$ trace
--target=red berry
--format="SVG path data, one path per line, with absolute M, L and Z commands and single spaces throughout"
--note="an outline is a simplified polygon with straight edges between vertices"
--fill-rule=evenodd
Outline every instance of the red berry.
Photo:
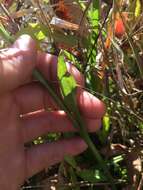
M 117 13 L 115 22 L 114 27 L 115 36 L 119 38 L 121 38 L 125 33 L 126 32 L 124 23 L 125 21 L 126 22 L 128 18 L 128 15 L 126 12 L 122 13 L 122 16 L 124 20 L 124 21 L 122 19 Z
M 123 22 L 122 19 L 119 19 L 115 21 L 115 36 L 119 38 L 121 38 L 125 33 L 125 27 Z

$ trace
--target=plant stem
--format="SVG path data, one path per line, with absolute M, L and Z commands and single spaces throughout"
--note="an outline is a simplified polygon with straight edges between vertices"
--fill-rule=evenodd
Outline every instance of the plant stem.
M 1 23 L 0 25 L 0 34 L 7 42 L 12 43 L 14 42 L 14 38 L 13 40 L 12 36 L 10 36 L 10 35 L 5 29 Z
M 77 120 L 74 119 L 72 114 L 64 103 L 56 94 L 50 85 L 47 80 L 45 80 L 43 76 L 38 70 L 34 70 L 33 75 L 45 88 L 47 88 L 48 91 L 52 97 L 61 109 L 65 111 L 67 115 L 75 127 L 75 128 L 79 129 L 79 133 L 80 135 L 84 140 L 93 154 L 95 158 L 102 168 L 104 172 L 111 184 L 112 188 L 112 190 L 116 190 L 116 189 L 113 178 L 112 177 L 107 167 L 107 166 L 104 161 L 100 154 L 91 140 L 88 133 L 86 129 L 86 127 L 82 119 L 78 110 L 78 108 L 75 114 Z
M 58 105 L 60 108 L 60 109 L 64 110 L 67 114 L 69 118 L 72 122 L 76 128 L 78 128 L 78 124 L 77 123 L 73 118 L 73 117 L 69 110 L 62 100 L 58 97 L 49 83 L 46 79 L 44 79 L 43 75 L 36 69 L 34 69 L 33 74 L 34 78 L 38 80 L 48 91 L 49 93 Z
M 110 182 L 111 186 L 112 186 L 112 190 L 116 190 L 116 189 L 113 178 L 112 177 L 112 176 L 109 171 L 106 164 L 105 163 L 105 162 L 101 156 L 95 145 L 93 143 L 88 133 L 84 122 L 82 118 L 81 119 L 80 111 L 79 113 L 78 108 L 76 112 L 75 115 L 76 113 L 76 118 L 79 124 L 80 130 L 79 129 L 80 136 L 84 139 L 92 153 L 93 153 L 94 157 L 100 165 L 104 172 L 104 173 L 107 177 Z

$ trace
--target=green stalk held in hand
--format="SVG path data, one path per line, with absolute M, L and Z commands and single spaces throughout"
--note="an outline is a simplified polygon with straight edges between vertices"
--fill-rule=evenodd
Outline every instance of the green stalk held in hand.
M 64 110 L 73 123 L 74 127 L 77 129 L 78 129 L 80 135 L 87 144 L 93 155 L 96 161 L 97 160 L 104 172 L 111 184 L 113 190 L 116 189 L 113 179 L 109 171 L 107 166 L 102 158 L 100 154 L 91 140 L 87 131 L 87 126 L 86 128 L 85 123 L 81 117 L 77 104 L 76 99 L 76 93 L 77 85 L 73 76 L 70 75 L 67 70 L 66 64 L 64 61 L 64 56 L 61 54 L 58 59 L 58 76 L 59 82 L 64 104 L 66 108 L 66 110 Z

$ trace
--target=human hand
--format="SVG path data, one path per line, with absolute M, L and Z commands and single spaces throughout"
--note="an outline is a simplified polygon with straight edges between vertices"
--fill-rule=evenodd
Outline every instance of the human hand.
M 75 130 L 63 111 L 59 110 L 56 104 L 49 95 L 46 89 L 45 89 L 37 82 L 32 80 L 32 71 L 36 66 L 48 80 L 56 82 L 56 73 L 57 57 L 47 54 L 37 52 L 36 45 L 34 41 L 28 36 L 24 35 L 17 40 L 11 48 L 0 51 L 0 177 L 0 188 L 3 190 L 18 190 L 24 181 L 26 179 L 48 167 L 63 160 L 65 155 L 76 155 L 84 151 L 88 147 L 81 138 L 72 138 L 68 140 L 61 140 L 47 144 L 44 144 L 25 149 L 24 144 L 31 141 L 41 135 L 43 135 L 49 132 L 68 132 Z M 106 111 L 104 105 L 100 100 L 80 88 L 77 95 L 77 100 L 80 111 L 86 122 L 90 132 L 96 131 L 101 126 L 101 119 Z M 68 70 L 75 78 L 79 85 L 84 85 L 84 80 L 82 76 L 76 68 L 70 65 L 69 66 Z M 50 108 L 55 111 L 50 112 L 45 111 L 45 108 Z

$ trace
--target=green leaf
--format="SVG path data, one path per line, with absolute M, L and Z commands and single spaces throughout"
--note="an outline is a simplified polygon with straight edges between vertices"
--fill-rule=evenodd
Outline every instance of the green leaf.
M 105 134 L 105 135 L 109 132 L 110 128 L 110 118 L 108 114 L 106 114 L 103 118 L 103 129 L 105 130 L 103 130 Z
M 110 126 L 110 118 L 108 114 L 106 113 L 107 114 L 103 117 L 102 128 L 98 134 L 101 142 L 104 144 L 106 142 L 108 134 L 109 134 Z
M 58 64 L 58 77 L 60 85 L 61 95 L 62 95 L 64 104 L 66 108 L 66 111 L 67 109 L 70 116 L 70 120 L 71 119 L 75 128 L 79 129 L 81 125 L 80 126 L 78 122 L 82 119 L 80 119 L 80 115 L 77 104 L 76 99 L 76 92 L 77 86 L 76 82 L 74 78 L 68 71 L 66 65 L 66 61 L 65 63 L 63 54 L 61 54 L 59 55 Z
M 93 0 L 93 6 L 94 8 L 99 10 L 99 0 Z
M 65 75 L 67 72 L 67 68 L 64 60 L 64 56 L 62 55 L 60 55 L 58 59 L 58 79 L 61 80 L 62 80 L 62 79 Z
M 48 30 L 44 25 L 36 23 L 29 23 L 27 27 L 23 28 L 16 34 L 16 38 L 22 35 L 22 34 L 26 34 L 30 35 L 33 39 L 39 42 L 43 40 L 47 37 L 49 36 L 49 34 Z
M 76 88 L 76 83 L 73 77 L 71 76 L 64 76 L 61 81 L 61 84 L 63 89 L 62 93 L 63 92 L 65 97 L 69 95 L 74 93 Z
M 94 31 L 98 33 L 99 18 L 99 1 L 97 0 L 95 1 L 93 1 L 93 5 L 89 12 L 88 13 L 89 18 L 92 26 L 94 27 Z
M 64 100 L 65 103 L 69 109 L 70 110 L 73 112 L 77 109 L 76 106 L 76 100 L 75 96 L 76 90 L 77 85 L 75 80 L 73 76 L 71 76 L 67 69 L 67 68 L 66 64 L 64 60 L 64 56 L 62 55 L 60 55 L 58 59 L 58 77 L 60 84 L 61 90 Z
M 98 44 L 97 42 L 99 34 L 99 9 L 100 11 L 99 4 L 99 0 L 94 0 L 90 10 L 88 12 L 88 16 L 90 24 L 91 22 L 92 28 L 93 28 L 88 40 L 90 42 L 89 45 L 88 50 L 87 48 L 88 52 L 87 54 L 88 56 L 88 64 L 90 65 L 90 69 L 92 64 L 93 65 L 95 66 L 96 62 L 97 48 L 97 44 Z M 86 70 L 86 68 L 83 69 Z
M 140 0 L 136 0 L 135 13 L 135 17 L 139 17 L 141 13 L 141 1 Z
M 82 178 L 82 179 L 92 183 L 101 182 L 108 180 L 107 179 L 105 175 L 100 171 L 102 170 L 93 169 L 87 170 L 89 169 L 83 169 L 85 170 L 77 171 L 77 175 Z

